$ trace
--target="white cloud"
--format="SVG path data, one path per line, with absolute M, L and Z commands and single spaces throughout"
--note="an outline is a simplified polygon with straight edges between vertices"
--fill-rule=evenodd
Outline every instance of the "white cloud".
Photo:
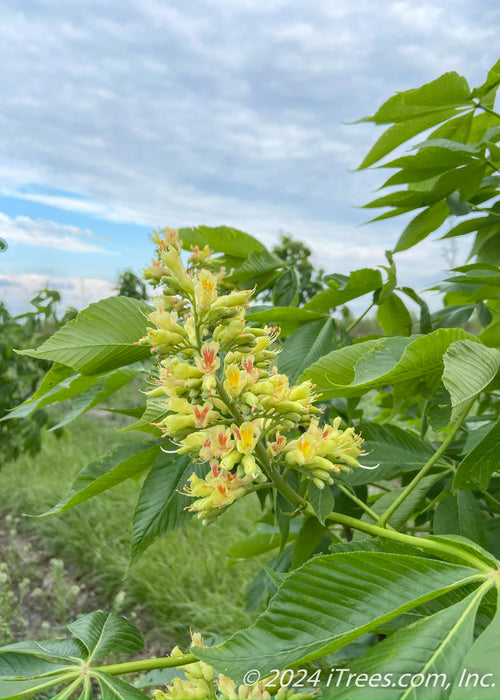
M 90 253 L 113 254 L 103 248 L 103 247 L 87 241 L 95 237 L 90 229 L 82 229 L 69 225 L 64 225 L 51 221 L 34 220 L 25 216 L 20 216 L 13 218 L 8 217 L 0 212 L 0 236 L 4 238 L 10 246 L 20 244 L 31 246 L 56 249 L 78 253 Z
M 68 306 L 73 306 L 79 309 L 86 307 L 88 304 L 116 293 L 111 282 L 103 279 L 54 276 L 32 273 L 34 274 L 0 274 L 0 297 L 12 314 L 16 314 L 26 309 L 29 301 L 38 291 L 47 287 L 58 290 L 61 294 L 61 310 Z
M 456 68 L 466 73 L 472 83 L 478 83 L 498 56 L 492 38 L 500 16 L 497 0 L 485 0 L 480 11 L 469 0 L 411 3 L 407 0 L 342 0 L 305 3 L 300 0 L 194 0 L 184 4 L 166 0 L 125 0 L 119 4 L 89 0 L 83 3 L 25 1 L 3 9 L 0 36 L 2 110 L 0 114 L 0 193 L 17 198 L 21 213 L 24 201 L 116 222 L 131 222 L 148 226 L 230 225 L 246 230 L 269 243 L 281 228 L 322 243 L 318 253 L 321 264 L 358 266 L 373 258 L 383 264 L 383 249 L 394 244 L 400 232 L 397 224 L 360 233 L 348 224 L 364 218 L 351 210 L 371 197 L 365 186 L 381 181 L 380 173 L 350 174 L 345 169 L 356 167 L 379 133 L 370 125 L 346 126 L 341 123 L 371 113 L 393 93 L 435 78 L 439 72 Z M 14 240 L 72 250 L 103 251 L 99 242 L 57 226 L 36 229 L 22 221 L 14 226 Z M 415 284 L 422 278 L 417 266 L 407 264 Z M 435 260 L 435 253 L 422 262 L 424 269 Z

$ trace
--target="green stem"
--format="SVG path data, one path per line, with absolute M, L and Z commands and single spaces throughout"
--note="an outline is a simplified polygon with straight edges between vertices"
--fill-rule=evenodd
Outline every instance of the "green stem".
M 441 445 L 413 479 L 387 509 L 377 521 L 377 525 L 384 528 L 392 515 L 397 509 L 406 499 L 444 453 L 453 440 L 472 406 L 476 397 L 467 403 L 452 429 Z
M 441 542 L 436 542 L 429 539 L 416 537 L 391 530 L 338 513 L 333 512 L 325 518 L 349 527 L 360 530 L 374 536 L 383 538 L 422 549 L 438 556 L 445 554 L 449 554 L 456 558 L 462 559 L 468 565 L 478 569 L 483 572 L 488 573 L 492 570 L 486 563 L 472 555 L 464 551 L 460 551 L 453 547 Z
M 372 308 L 373 308 L 374 304 L 373 301 L 368 308 L 356 319 L 346 328 L 346 332 L 348 333 L 352 331 L 355 327 L 365 316 Z
M 374 511 L 366 504 L 354 494 L 346 487 L 340 483 L 336 483 L 336 485 L 342 492 L 362 509 L 376 522 L 378 521 L 379 515 Z
M 480 103 L 476 103 L 478 108 L 479 107 L 486 112 L 500 119 L 500 113 L 499 113 L 492 109 Z
M 197 662 L 198 660 L 192 653 L 177 657 L 164 657 L 113 664 L 105 666 L 94 667 L 90 670 L 97 672 L 103 672 L 112 675 L 117 675 L 167 668 L 182 666 L 188 664 Z
M 489 209 L 482 207 L 477 206 L 469 203 L 469 205 L 473 211 L 481 212 L 482 213 L 486 213 L 491 216 L 495 217 L 500 218 L 500 214 L 492 209 Z
M 498 508 L 500 507 L 500 501 L 486 491 L 481 492 L 486 502 L 495 507 Z

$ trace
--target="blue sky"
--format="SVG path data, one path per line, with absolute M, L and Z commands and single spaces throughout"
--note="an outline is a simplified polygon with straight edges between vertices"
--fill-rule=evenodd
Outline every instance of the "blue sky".
M 310 244 L 316 263 L 331 272 L 384 263 L 383 251 L 395 243 L 402 225 L 394 220 L 359 228 L 367 213 L 355 208 L 367 201 L 382 179 L 378 172 L 352 173 L 378 134 L 374 126 L 345 124 L 372 112 L 395 91 L 417 86 L 451 69 L 463 73 L 471 84 L 482 82 L 486 70 L 497 60 L 500 10 L 497 0 L 437 0 L 433 1 L 375 0 L 190 0 L 184 4 L 167 0 L 123 0 L 119 3 L 24 0 L 20 3 L 3 3 L 0 18 L 0 236 L 8 240 L 9 250 L 0 256 L 0 295 L 14 312 L 21 309 L 31 292 L 48 282 L 64 290 L 64 303 L 81 306 L 111 292 L 118 272 L 130 266 L 138 271 L 150 259 L 149 231 L 157 226 L 228 225 L 247 231 L 271 246 L 282 229 Z M 445 263 L 441 242 L 429 242 L 398 256 L 401 282 L 422 289 L 438 277 Z

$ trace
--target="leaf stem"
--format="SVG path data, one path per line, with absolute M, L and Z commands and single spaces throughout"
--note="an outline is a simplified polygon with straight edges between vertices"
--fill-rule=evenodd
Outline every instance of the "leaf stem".
M 339 483 L 334 484 L 349 498 L 355 503 L 363 510 L 376 522 L 378 521 L 379 515 L 374 511 L 366 504 L 354 494 L 346 487 Z
M 480 108 L 486 112 L 500 119 L 500 113 L 499 113 L 492 109 L 486 106 L 479 102 L 480 103 L 476 103 L 476 106 Z
M 500 501 L 490 494 L 485 490 L 481 491 L 483 497 L 487 503 L 499 509 L 500 505 Z
M 176 657 L 164 657 L 127 662 L 96 667 L 92 667 L 91 671 L 98 672 L 103 672 L 112 675 L 117 675 L 167 668 L 182 666 L 190 663 L 194 663 L 199 660 L 193 654 L 189 653 Z
M 395 500 L 390 505 L 378 520 L 376 524 L 381 527 L 385 527 L 393 514 L 397 509 L 406 499 L 444 453 L 455 437 L 455 436 L 475 401 L 475 397 L 467 403 L 452 429 L 440 446 L 432 456 L 412 480 Z
M 373 307 L 374 306 L 374 302 L 372 302 L 365 311 L 346 328 L 346 332 L 348 333 L 352 331 L 355 327 L 365 316 Z
M 333 512 L 325 518 L 349 527 L 360 530 L 377 537 L 382 537 L 396 542 L 425 550 L 437 556 L 441 556 L 445 554 L 451 555 L 456 558 L 462 559 L 466 564 L 486 573 L 492 572 L 492 568 L 478 558 L 464 551 L 460 551 L 453 547 L 441 542 L 436 542 L 430 539 L 417 537 L 384 528 L 340 513 Z

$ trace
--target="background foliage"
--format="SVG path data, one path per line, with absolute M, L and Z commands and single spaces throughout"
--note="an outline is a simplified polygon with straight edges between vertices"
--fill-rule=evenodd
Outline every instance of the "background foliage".
M 263 675 L 280 668 L 316 664 L 335 667 L 338 659 L 363 673 L 446 673 L 451 684 L 433 691 L 435 697 L 495 697 L 493 687 L 463 688 L 455 682 L 460 669 L 495 674 L 500 642 L 498 610 L 500 502 L 498 398 L 500 358 L 500 147 L 500 115 L 493 109 L 500 76 L 500 60 L 479 87 L 471 89 L 465 78 L 451 71 L 422 87 L 396 94 L 365 120 L 387 127 L 360 166 L 395 170 L 381 186 L 392 190 L 365 206 L 386 210 L 374 220 L 405 216 L 404 228 L 384 267 L 314 276 L 305 247 L 286 238 L 271 252 L 250 235 L 227 227 L 180 229 L 184 247 L 209 245 L 231 274 L 223 280 L 228 289 L 257 287 L 257 303 L 248 309 L 248 322 L 281 326 L 282 347 L 277 366 L 294 381 L 309 378 L 316 383 L 326 415 L 339 416 L 366 438 L 366 470 L 356 470 L 322 491 L 309 487 L 307 503 L 292 477 L 284 473 L 286 489 L 260 501 L 262 512 L 255 532 L 229 546 L 230 563 L 267 554 L 267 565 L 247 588 L 247 608 L 262 611 L 255 624 L 218 645 L 191 648 L 191 653 L 240 682 L 248 668 L 258 668 Z M 149 349 L 133 344 L 146 332 L 145 304 L 120 295 L 94 303 L 37 347 L 23 348 L 20 356 L 54 363 L 33 395 L 8 414 L 9 421 L 36 416 L 48 405 L 73 402 L 58 424 L 60 428 L 152 369 Z M 131 562 L 135 562 L 157 537 L 184 524 L 190 516 L 180 492 L 193 468 L 184 457 L 163 452 L 158 430 L 159 408 L 153 403 L 117 410 L 133 419 L 126 429 L 140 431 L 140 438 L 114 448 L 82 469 L 66 494 L 56 494 L 48 516 L 68 510 L 130 478 L 141 484 L 132 521 Z M 140 635 L 123 618 L 96 611 L 68 626 L 73 637 L 34 648 L 32 641 L 0 649 L 1 692 L 15 698 L 65 682 L 88 697 L 93 690 L 80 671 L 88 663 L 105 697 L 144 697 L 141 691 L 116 676 L 140 670 L 134 661 L 120 669 L 93 663 L 102 653 L 139 651 Z M 397 279 L 397 256 L 447 224 L 445 238 L 472 237 L 471 255 L 436 285 L 443 305 L 433 313 L 420 294 Z M 321 690 L 324 697 L 429 697 L 429 687 L 375 689 L 368 685 Z M 373 308 L 381 331 L 359 336 L 362 319 Z M 343 312 L 345 304 L 364 297 L 366 310 L 356 318 Z M 142 669 L 166 666 L 166 660 L 153 659 Z M 408 141 L 413 146 L 409 154 L 392 153 Z M 190 654 L 177 665 L 194 661 Z

